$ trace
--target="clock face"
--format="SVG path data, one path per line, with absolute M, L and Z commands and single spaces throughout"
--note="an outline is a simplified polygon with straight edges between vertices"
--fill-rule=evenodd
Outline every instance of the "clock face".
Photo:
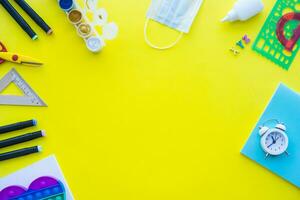
M 279 130 L 275 129 L 270 129 L 261 139 L 261 144 L 265 152 L 271 155 L 279 155 L 283 153 L 287 150 L 288 144 L 288 139 L 285 133 Z

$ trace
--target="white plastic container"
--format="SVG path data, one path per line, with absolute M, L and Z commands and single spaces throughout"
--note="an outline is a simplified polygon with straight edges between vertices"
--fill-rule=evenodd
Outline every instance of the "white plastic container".
M 239 20 L 241 21 L 245 21 L 252 17 L 256 15 L 263 10 L 264 6 L 262 2 L 262 0 L 238 0 L 234 5 L 233 9 L 220 21 L 223 22 L 231 22 Z

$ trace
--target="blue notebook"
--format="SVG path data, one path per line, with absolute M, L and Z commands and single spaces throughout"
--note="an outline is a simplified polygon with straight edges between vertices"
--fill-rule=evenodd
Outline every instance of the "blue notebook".
M 278 88 L 258 122 L 241 152 L 242 154 L 263 166 L 264 167 L 300 188 L 300 95 L 282 84 L 280 84 Z M 266 153 L 262 149 L 260 145 L 260 141 L 259 128 L 264 122 L 271 119 L 277 119 L 285 124 L 287 128 L 286 132 L 289 139 L 289 145 L 287 149 L 289 155 L 283 154 L 279 156 L 270 156 L 266 158 Z

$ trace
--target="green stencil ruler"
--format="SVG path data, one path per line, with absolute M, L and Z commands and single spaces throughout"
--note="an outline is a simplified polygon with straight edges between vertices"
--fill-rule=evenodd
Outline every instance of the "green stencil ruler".
M 252 49 L 267 58 L 281 67 L 286 70 L 288 70 L 294 59 L 299 49 L 300 44 L 299 40 L 296 36 L 300 34 L 299 30 L 300 20 L 290 19 L 290 16 L 300 13 L 300 0 L 277 0 L 277 1 L 270 14 L 264 24 L 252 47 Z M 281 29 L 284 34 L 284 39 L 288 43 L 294 42 L 293 49 L 290 49 L 283 45 L 282 38 L 279 33 Z M 285 23 L 279 23 L 283 21 Z

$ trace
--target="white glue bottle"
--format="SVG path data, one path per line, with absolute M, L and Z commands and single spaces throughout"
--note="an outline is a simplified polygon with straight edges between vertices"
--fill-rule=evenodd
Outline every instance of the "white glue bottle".
M 231 22 L 239 20 L 241 21 L 245 21 L 254 16 L 263 10 L 264 6 L 262 2 L 262 0 L 238 0 L 234 5 L 233 9 L 220 21 L 223 22 Z

